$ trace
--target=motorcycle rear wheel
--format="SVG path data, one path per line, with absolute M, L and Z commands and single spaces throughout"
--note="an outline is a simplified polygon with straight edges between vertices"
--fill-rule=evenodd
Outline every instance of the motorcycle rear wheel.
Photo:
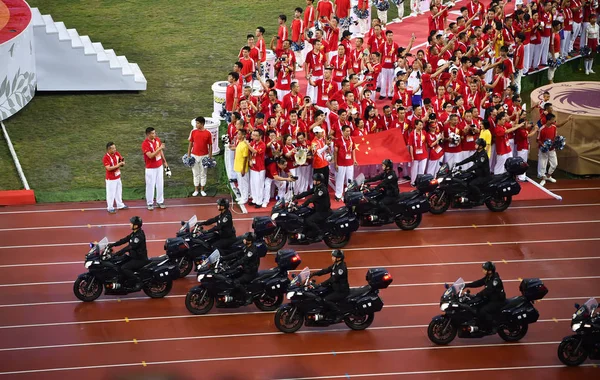
M 284 298 L 284 294 L 280 293 L 274 296 L 270 296 L 265 293 L 263 293 L 260 298 L 255 300 L 254 303 L 257 308 L 262 311 L 273 311 L 277 309 L 282 303 Z
M 438 345 L 446 345 L 453 341 L 457 334 L 457 328 L 451 324 L 448 325 L 446 335 L 440 335 L 443 331 L 444 327 L 448 322 L 447 318 L 443 318 L 441 319 L 435 319 L 431 321 L 428 327 L 427 334 L 428 332 L 428 338 L 434 343 Z
M 504 340 L 508 342 L 516 342 L 522 339 L 527 334 L 528 330 L 528 324 L 523 325 L 505 326 L 500 326 L 498 330 L 498 335 Z M 514 330 L 513 327 L 517 327 Z
M 557 353 L 560 361 L 564 364 L 568 366 L 578 366 L 584 362 L 587 358 L 587 353 L 582 348 L 578 339 L 574 337 L 565 337 L 561 342 L 558 347 Z M 578 345 L 579 347 L 578 352 L 573 352 Z
M 410 215 L 401 217 L 397 219 L 396 219 L 395 223 L 400 229 L 408 231 L 409 230 L 413 230 L 419 226 L 422 220 L 422 214 L 413 214 L 415 215 Z
M 506 210 L 510 205 L 512 202 L 512 196 L 502 196 L 498 197 L 495 197 L 491 199 L 485 200 L 485 204 L 490 211 L 495 212 L 502 212 Z
M 366 315 L 350 315 L 344 319 L 345 324 L 351 329 L 357 331 L 365 330 L 367 328 L 373 323 L 374 319 L 374 313 L 370 313 Z
M 190 273 L 192 269 L 194 264 L 192 260 L 188 257 L 184 256 L 178 264 L 178 268 L 180 273 L 179 278 L 187 277 L 186 276 Z
M 172 288 L 173 283 L 172 280 L 168 280 L 162 281 L 153 280 L 146 285 L 144 285 L 143 290 L 146 295 L 151 298 L 162 298 L 169 294 Z
M 103 290 L 102 283 L 89 273 L 77 278 L 74 283 L 73 290 L 75 296 L 80 300 L 86 302 L 91 302 L 95 300 L 102 294 Z M 92 286 L 88 291 L 87 287 L 91 284 Z
M 344 235 L 327 235 L 322 239 L 329 248 L 341 248 L 347 245 L 350 239 L 351 234 L 346 234 Z
M 447 194 L 442 195 L 440 191 L 434 191 L 428 195 L 428 200 L 430 204 L 430 212 L 435 215 L 441 214 L 447 211 L 450 206 L 450 200 Z
M 304 318 L 298 310 L 294 307 L 288 304 L 283 307 L 280 307 L 275 314 L 274 322 L 276 326 L 281 332 L 288 333 L 293 333 L 300 329 L 303 324 Z M 293 312 L 293 320 L 290 320 L 290 316 Z
M 207 289 L 192 289 L 187 293 L 185 303 L 186 307 L 190 313 L 197 315 L 203 315 L 209 312 L 212 308 L 214 304 L 214 298 L 209 295 Z
M 269 251 L 277 251 L 281 249 L 286 244 L 287 240 L 287 235 L 279 229 L 271 234 L 264 237 L 265 244 Z M 278 233 L 277 237 L 274 236 Z

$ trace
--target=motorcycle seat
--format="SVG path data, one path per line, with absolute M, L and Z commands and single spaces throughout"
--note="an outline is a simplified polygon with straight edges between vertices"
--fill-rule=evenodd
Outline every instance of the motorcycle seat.
M 345 298 L 348 299 L 365 295 L 371 291 L 371 287 L 368 285 L 367 285 L 360 287 L 356 287 L 350 288 L 349 295 Z
M 502 310 L 505 310 L 511 308 L 517 307 L 523 304 L 526 300 L 526 298 L 522 296 L 516 296 L 518 297 L 514 297 L 506 299 L 504 306 L 503 305 Z
M 341 216 L 347 212 L 348 210 L 344 207 L 341 208 L 336 210 L 335 210 L 330 214 L 328 218 L 336 218 Z
M 413 198 L 414 197 L 419 195 L 419 191 L 417 190 L 413 190 L 415 191 L 400 193 L 397 199 L 399 200 L 397 201 L 401 201 Z
M 279 273 L 279 268 L 275 267 L 270 269 L 258 271 L 256 278 L 252 281 L 254 282 L 262 280 L 267 279 L 274 276 Z

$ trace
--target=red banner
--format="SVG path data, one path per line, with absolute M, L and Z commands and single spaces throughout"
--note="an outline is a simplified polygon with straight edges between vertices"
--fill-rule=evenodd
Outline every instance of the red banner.
M 389 158 L 395 163 L 411 161 L 410 154 L 404 140 L 402 129 L 395 128 L 390 130 L 371 134 L 364 137 L 352 137 L 356 146 L 356 158 L 359 165 L 381 164 L 384 159 Z

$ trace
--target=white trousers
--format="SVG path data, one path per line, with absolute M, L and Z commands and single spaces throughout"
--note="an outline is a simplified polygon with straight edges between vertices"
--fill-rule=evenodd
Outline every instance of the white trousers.
M 525 161 L 523 162 L 527 162 L 528 158 L 528 152 L 530 152 L 526 149 L 524 149 L 516 152 L 518 157 L 522 158 Z M 523 175 L 519 175 L 518 178 L 521 181 L 525 181 L 527 177 L 526 174 L 521 174 Z
M 394 69 L 383 68 L 379 77 L 380 79 L 380 96 L 389 97 L 393 96 L 393 87 L 394 73 Z
M 582 47 L 586 40 L 587 30 L 587 26 L 591 23 L 587 22 L 583 22 L 581 25 L 581 32 L 580 47 L 581 45 Z
M 120 178 L 113 180 L 105 179 L 106 185 L 106 189 L 107 209 L 110 210 L 114 209 L 115 200 L 117 208 L 121 208 L 125 206 L 122 200 L 122 183 Z
M 414 14 L 420 12 L 420 0 L 410 0 L 410 4 L 411 12 L 412 13 Z
M 531 44 L 526 44 L 523 49 L 524 53 L 523 60 L 523 69 L 520 73 L 527 73 L 527 72 L 531 66 Z
M 506 172 L 506 170 L 504 166 L 505 163 L 508 158 L 512 157 L 512 152 L 501 155 L 496 155 L 496 161 L 493 172 L 495 175 L 502 174 Z
M 401 21 L 403 19 L 404 15 L 404 2 L 402 2 L 398 5 L 396 5 L 397 7 L 398 17 Z
M 494 143 L 492 143 L 491 146 L 489 160 L 490 166 L 490 170 L 493 174 L 493 170 L 495 166 L 496 160 L 496 148 Z
M 387 24 L 387 15 L 388 11 L 381 11 L 377 9 L 377 13 L 378 17 L 381 21 L 384 26 Z
M 556 151 L 554 150 L 543 153 L 540 149 L 538 152 L 538 177 L 551 176 L 557 167 L 558 163 L 557 158 Z M 549 168 L 547 167 L 549 163 Z
M 288 90 L 282 90 L 276 89 L 277 95 L 279 101 L 283 101 L 283 98 L 292 91 Z
M 309 83 L 307 83 L 306 96 L 310 97 L 313 104 L 316 104 L 317 100 L 318 92 L 318 88 L 313 86 Z M 320 79 L 323 79 L 323 76 L 315 76 L 311 78 L 314 82 Z
M 540 63 L 546 66 L 548 59 L 549 46 L 550 42 L 550 37 L 541 37 L 541 42 L 540 46 L 541 52 L 540 51 L 541 57 Z
M 338 170 L 336 171 L 335 178 L 335 196 L 338 198 L 342 198 L 343 192 L 345 186 L 348 181 L 352 181 L 354 178 L 354 165 L 348 166 L 338 166 Z
M 431 160 L 429 159 L 427 163 L 426 173 L 436 177 L 442 160 L 442 158 L 440 158 L 436 160 Z
M 283 181 L 277 181 L 270 178 L 266 177 L 264 181 L 263 200 L 262 206 L 268 205 L 272 194 L 273 186 L 274 184 L 278 191 L 278 196 L 281 198 L 288 199 L 285 197 L 286 193 L 286 188 L 287 182 Z
M 414 185 L 418 174 L 424 174 L 427 164 L 427 159 L 423 159 L 421 160 L 416 160 L 412 161 L 411 170 L 411 185 Z
M 561 53 L 561 57 L 565 58 L 568 54 L 570 52 L 569 48 L 571 45 L 571 36 L 572 32 L 570 31 L 563 31 L 563 40 L 561 40 L 561 47 L 560 51 Z
M 194 186 L 197 187 L 199 186 L 204 187 L 207 181 L 207 168 L 202 165 L 202 160 L 204 157 L 208 157 L 208 155 L 200 156 L 195 155 L 191 154 L 195 159 L 195 163 L 192 168 Z
M 163 166 L 156 168 L 146 168 L 145 171 L 146 193 L 146 197 L 147 205 L 153 205 L 155 190 L 156 188 L 156 203 L 160 204 L 164 203 L 164 195 Z
M 235 151 L 234 151 L 229 148 L 229 144 L 225 144 L 224 149 L 224 158 L 228 180 L 237 178 L 236 177 L 236 175 L 233 169 L 234 165 Z
M 299 166 L 296 171 L 298 178 L 294 185 L 295 193 L 298 194 L 302 192 L 307 191 L 312 178 L 312 165 L 305 165 L 303 166 Z
M 542 50 L 541 48 L 542 44 L 538 44 L 536 45 L 531 45 L 531 49 L 530 53 L 531 59 L 530 68 L 534 70 L 540 65 L 541 61 L 541 54 Z
M 553 81 L 554 75 L 557 68 L 555 67 L 549 67 L 548 70 L 548 75 L 547 73 L 548 79 L 549 81 Z M 553 59 L 558 59 L 559 55 L 559 53 L 554 53 L 554 55 Z M 548 55 L 552 57 L 552 55 L 551 53 L 547 53 L 550 54 Z
M 573 31 L 571 35 L 569 47 L 569 51 L 573 51 L 574 49 L 574 43 L 581 31 L 581 23 L 577 23 L 573 22 Z
M 448 164 L 451 170 L 455 165 L 455 163 L 460 161 L 462 156 L 462 152 L 453 153 L 449 152 L 445 152 L 444 155 L 444 162 Z
M 239 204 L 243 204 L 247 203 L 249 196 L 249 186 L 250 172 L 248 171 L 243 175 L 239 172 L 235 172 L 237 180 L 237 186 L 240 193 L 240 199 L 238 199 Z
M 253 203 L 258 205 L 262 205 L 265 203 L 264 199 L 264 190 L 265 176 L 266 170 L 259 171 L 255 171 L 251 170 L 249 171 L 250 177 L 250 185 Z M 268 199 L 265 201 L 268 203 Z

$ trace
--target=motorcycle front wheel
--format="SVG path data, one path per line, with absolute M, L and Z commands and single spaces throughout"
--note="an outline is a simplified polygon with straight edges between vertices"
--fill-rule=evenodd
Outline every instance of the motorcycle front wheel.
M 274 311 L 282 304 L 284 297 L 282 293 L 272 296 L 264 293 L 259 297 L 261 298 L 255 300 L 254 303 L 257 308 L 262 311 Z
M 208 313 L 212 308 L 214 303 L 214 299 L 209 295 L 207 290 L 203 288 L 191 289 L 187 294 L 185 302 L 187 310 L 191 313 L 197 315 L 202 315 Z
M 92 275 L 88 273 L 84 275 L 77 278 L 74 284 L 73 289 L 75 296 L 82 301 L 87 302 L 91 302 L 95 300 L 102 294 L 103 288 L 102 283 L 98 280 Z
M 289 304 L 279 308 L 275 314 L 274 321 L 276 326 L 281 332 L 288 333 L 293 333 L 300 329 L 303 323 L 304 318 L 298 310 L 294 307 Z
M 412 214 L 414 215 L 409 215 L 403 216 L 395 220 L 396 225 L 401 229 L 404 230 L 413 230 L 419 226 L 422 220 L 422 214 Z
M 163 281 L 153 280 L 148 283 L 144 285 L 143 290 L 146 295 L 151 298 L 162 298 L 169 294 L 171 290 L 173 285 L 172 280 L 165 280 Z
M 350 315 L 344 319 L 345 324 L 351 329 L 357 331 L 364 330 L 372 324 L 374 320 L 374 313 L 370 313 L 366 315 Z
M 346 234 L 344 235 L 326 235 L 323 239 L 323 240 L 328 247 L 336 249 L 337 248 L 341 248 L 347 245 L 350 239 L 351 234 Z
M 457 333 L 457 329 L 449 322 L 448 318 L 436 318 L 430 322 L 429 326 L 427 331 L 429 339 L 434 343 L 438 345 L 446 345 L 453 341 Z
M 568 366 L 578 366 L 584 362 L 587 358 L 587 353 L 582 348 L 580 339 L 571 336 L 563 339 L 559 345 L 557 352 L 559 360 L 564 364 Z
M 279 227 L 275 232 L 271 234 L 264 237 L 264 241 L 266 246 L 269 251 L 277 251 L 281 249 L 286 244 L 287 240 L 287 236 L 284 231 L 283 232 Z
M 451 201 L 448 196 L 445 192 L 439 190 L 435 190 L 429 194 L 428 199 L 430 206 L 430 212 L 435 215 L 441 214 L 447 211 L 450 206 Z
M 495 212 L 502 212 L 506 210 L 510 205 L 512 201 L 512 196 L 497 196 L 497 195 L 485 201 L 485 204 L 490 211 Z

